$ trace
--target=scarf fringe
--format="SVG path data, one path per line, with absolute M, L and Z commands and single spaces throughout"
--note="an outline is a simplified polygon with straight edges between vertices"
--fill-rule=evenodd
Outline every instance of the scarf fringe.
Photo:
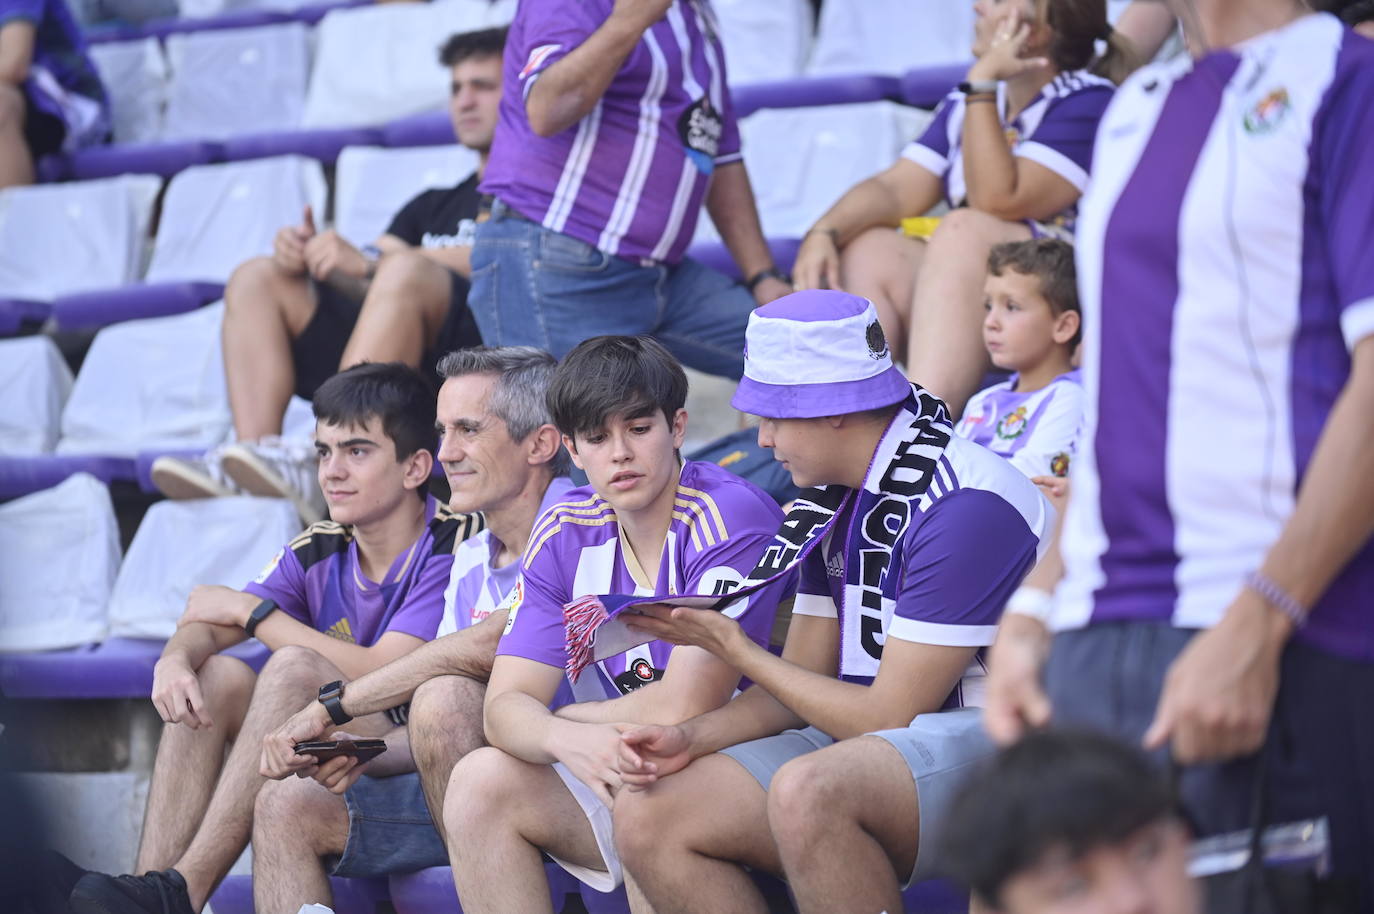
M 597 629 L 608 619 L 608 613 L 601 599 L 595 595 L 588 595 L 566 604 L 563 610 L 567 639 L 567 670 L 570 681 L 576 683 L 583 670 L 593 663 L 593 645 Z

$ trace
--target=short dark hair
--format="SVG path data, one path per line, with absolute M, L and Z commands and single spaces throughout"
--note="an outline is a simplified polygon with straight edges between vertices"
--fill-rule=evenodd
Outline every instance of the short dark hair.
M 315 391 L 312 409 L 317 420 L 332 425 L 362 425 L 372 418 L 380 419 L 383 431 L 394 443 L 397 462 L 433 445 L 436 398 L 433 386 L 415 369 L 401 362 L 372 363 L 360 362 L 330 377 Z M 426 487 L 419 487 L 420 498 L 426 496 Z
M 598 431 L 613 417 L 640 418 L 660 410 L 669 424 L 685 402 L 688 386 L 686 375 L 676 358 L 660 344 L 648 336 L 607 335 L 584 340 L 566 355 L 555 372 L 547 393 L 549 410 L 560 432 L 569 437 Z
M 453 34 L 439 49 L 439 61 L 444 67 L 451 68 L 472 58 L 495 56 L 500 57 L 503 53 L 508 30 L 505 26 Z
M 450 352 L 438 362 L 437 371 L 445 380 L 475 374 L 496 375 L 498 379 L 487 404 L 491 413 L 503 421 L 512 440 L 520 443 L 539 427 L 554 422 L 549 414 L 546 393 L 558 363 L 552 355 L 543 350 L 527 346 L 494 347 L 478 346 Z M 568 475 L 571 460 L 561 444 L 547 467 L 555 477 Z
M 1368 21 L 1374 20 L 1374 0 L 1319 0 L 1314 5 L 1317 10 L 1329 12 L 1340 17 L 1345 24 L 1352 27 Z
M 1038 278 L 1041 292 L 1056 316 L 1072 310 L 1080 315 L 1080 329 L 1069 343 L 1072 348 L 1081 340 L 1081 313 L 1078 295 L 1073 246 L 1065 241 L 1048 238 L 1038 238 L 1022 241 L 1001 243 L 994 246 L 989 254 L 987 268 L 991 275 L 1000 276 L 1007 270 Z
M 1162 775 L 1141 751 L 1099 733 L 1063 729 L 1034 732 L 1002 751 L 965 780 L 955 796 L 938 839 L 940 869 L 995 907 L 1001 905 L 1001 893 L 1010 879 L 1038 863 L 1047 852 L 1062 847 L 1076 858 L 1098 847 L 1118 843 L 1142 827 L 1178 815 L 1173 793 Z

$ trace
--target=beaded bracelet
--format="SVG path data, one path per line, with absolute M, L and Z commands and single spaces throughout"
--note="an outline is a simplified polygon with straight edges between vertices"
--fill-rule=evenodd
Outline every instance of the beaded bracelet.
M 1246 574 L 1245 585 L 1290 619 L 1296 627 L 1301 627 L 1306 623 L 1309 611 L 1270 578 L 1258 571 L 1253 571 Z

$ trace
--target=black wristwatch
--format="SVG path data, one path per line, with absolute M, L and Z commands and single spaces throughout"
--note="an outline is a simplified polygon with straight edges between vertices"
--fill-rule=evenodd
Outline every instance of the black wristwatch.
M 266 617 L 279 608 L 277 603 L 269 598 L 264 598 L 251 612 L 243 627 L 249 637 L 254 637 L 256 628 Z
M 342 701 L 344 683 L 336 680 L 320 687 L 318 698 L 319 702 L 324 706 L 335 725 L 342 726 L 352 721 L 353 717 L 346 713 L 342 706 Z
M 776 279 L 786 284 L 791 285 L 791 278 L 775 266 L 771 266 L 754 274 L 746 280 L 745 285 L 746 289 L 752 294 L 758 285 L 764 280 L 769 278 Z

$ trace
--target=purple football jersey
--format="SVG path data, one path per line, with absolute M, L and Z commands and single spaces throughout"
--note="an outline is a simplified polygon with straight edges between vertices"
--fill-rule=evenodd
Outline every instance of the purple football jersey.
M 516 594 L 507 600 L 511 612 L 497 654 L 522 657 L 563 669 L 567 660 L 563 605 L 583 596 L 613 593 L 651 595 L 678 594 L 723 594 L 738 586 L 753 569 L 782 520 L 781 511 L 771 498 L 748 482 L 710 463 L 688 462 L 683 465 L 674 511 L 655 581 L 646 580 L 623 539 L 613 509 L 589 487 L 575 489 L 537 521 L 524 556 Z M 579 700 L 612 698 L 663 677 L 673 645 L 654 640 L 591 666 L 574 687 Z M 784 580 L 749 597 L 745 607 L 731 606 L 731 612 L 754 641 L 766 645 L 777 605 L 789 582 Z
M 456 514 L 429 497 L 426 506 L 426 525 L 420 537 L 397 556 L 381 581 L 372 581 L 361 572 L 357 546 L 350 527 L 329 521 L 313 524 L 282 549 L 255 582 L 249 583 L 243 591 L 274 600 L 282 611 L 317 630 L 350 643 L 369 646 L 387 632 L 401 632 L 426 640 L 433 639 L 443 611 L 444 599 L 456 546 L 483 526 L 481 516 Z
M 521 0 L 505 47 L 503 95 L 489 164 L 480 187 L 529 219 L 625 259 L 678 262 L 692 237 L 714 166 L 741 160 L 740 139 L 726 82 L 724 57 L 714 16 L 706 0 L 675 0 L 664 18 L 647 29 L 593 109 L 580 122 L 553 136 L 543 137 L 531 130 L 525 100 L 543 72 L 581 45 L 609 17 L 614 0 Z

